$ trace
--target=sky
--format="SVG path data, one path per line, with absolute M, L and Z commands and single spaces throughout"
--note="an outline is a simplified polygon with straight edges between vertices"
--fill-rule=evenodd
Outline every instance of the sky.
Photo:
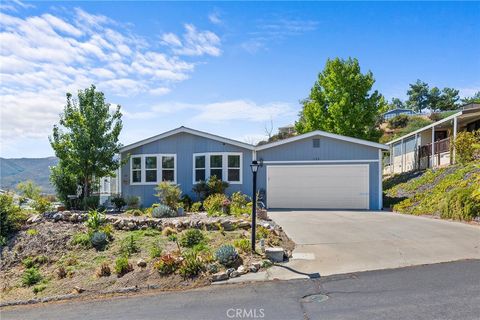
M 306 97 L 328 58 L 358 58 L 363 72 L 371 71 L 376 79 L 374 87 L 388 99 L 394 97 L 405 98 L 408 85 L 420 79 L 434 86 L 459 88 L 461 96 L 470 96 L 480 89 L 480 2 L 242 2 L 122 2 L 104 1 L 34 2 L 2 1 L 0 5 L 0 156 L 9 158 L 53 156 L 53 151 L 48 140 L 65 104 L 67 92 L 75 93 L 93 84 L 105 94 L 108 103 L 121 106 L 123 125 L 120 141 L 125 145 L 183 125 L 249 143 L 255 143 L 265 137 L 267 130 L 294 123 L 301 108 L 300 101 Z

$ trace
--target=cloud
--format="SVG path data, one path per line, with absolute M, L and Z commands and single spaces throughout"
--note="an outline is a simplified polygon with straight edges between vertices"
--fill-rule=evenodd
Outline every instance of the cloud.
M 0 10 L 3 11 L 7 11 L 16 12 L 20 9 L 25 9 L 34 8 L 35 6 L 31 4 L 27 4 L 21 1 L 17 0 L 12 0 L 10 1 L 6 0 L 1 2 L 0 5 Z
M 465 98 L 474 96 L 477 92 L 480 92 L 480 86 L 474 86 L 470 87 L 458 88 L 460 97 Z
M 210 31 L 198 31 L 194 25 L 190 24 L 185 24 L 185 33 L 182 35 L 182 39 L 174 34 L 170 33 L 166 33 L 161 36 L 162 44 L 170 48 L 175 55 L 192 56 L 200 56 L 205 55 L 216 56 L 220 56 L 221 54 L 220 46 L 221 42 L 220 38 L 214 33 Z
M 208 15 L 208 17 L 209 21 L 214 24 L 218 25 L 223 23 L 223 22 L 220 17 L 220 13 L 216 11 L 213 12 Z
M 207 54 L 215 56 L 220 54 L 220 39 L 211 31 L 199 31 L 192 25 L 186 25 L 186 32 L 179 43 L 172 40 L 179 37 L 173 34 L 166 38 L 174 48 L 174 54 L 157 49 L 153 41 L 136 34 L 127 26 L 119 23 L 106 16 L 87 12 L 77 7 L 72 13 L 58 16 L 48 12 L 18 18 L 15 14 L 0 13 L 0 78 L 2 85 L 0 89 L 1 124 L 0 133 L 3 139 L 44 138 L 49 134 L 54 123 L 58 122 L 58 116 L 64 105 L 66 92 L 74 93 L 93 84 L 108 97 L 112 95 L 131 98 L 141 94 L 155 96 L 168 94 L 174 84 L 188 79 L 195 68 L 195 61 L 185 61 L 178 56 L 180 52 L 192 56 Z

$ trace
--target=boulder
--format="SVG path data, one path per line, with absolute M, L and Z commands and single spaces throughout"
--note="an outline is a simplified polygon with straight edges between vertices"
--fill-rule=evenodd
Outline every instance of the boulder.
M 213 274 L 212 277 L 211 276 L 212 282 L 223 281 L 228 279 L 229 277 L 229 275 L 225 272 L 220 272 Z
M 258 268 L 254 265 L 250 265 L 248 269 L 250 273 L 251 272 L 255 273 L 260 269 Z
M 221 223 L 222 228 L 226 231 L 231 231 L 235 229 L 234 225 L 233 224 L 230 220 L 223 220 Z
M 78 286 L 75 286 L 73 289 L 73 293 L 80 294 L 84 292 L 86 290 Z
M 244 274 L 248 272 L 249 271 L 245 268 L 246 267 L 242 265 L 237 268 L 237 272 L 240 274 Z
M 42 216 L 39 214 L 35 214 L 33 215 L 27 219 L 27 223 L 32 224 L 38 222 L 40 222 L 42 220 Z
M 62 213 L 58 212 L 54 214 L 53 217 L 53 218 L 55 222 L 59 221 L 63 219 L 63 217 Z
M 231 272 L 229 276 L 231 278 L 239 277 L 240 275 L 240 273 L 239 272 L 235 270 L 236 271 Z
M 145 268 L 147 265 L 146 261 L 142 259 L 139 259 L 137 262 L 137 266 L 143 268 Z
M 271 247 L 265 249 L 266 258 L 273 262 L 283 262 L 284 256 L 284 252 L 283 248 L 279 247 Z
M 242 220 L 241 220 L 237 223 L 237 227 L 241 229 L 250 229 L 251 227 L 251 226 L 250 222 Z
M 227 275 L 230 276 L 231 273 L 237 270 L 233 269 L 235 268 L 230 268 L 226 270 Z

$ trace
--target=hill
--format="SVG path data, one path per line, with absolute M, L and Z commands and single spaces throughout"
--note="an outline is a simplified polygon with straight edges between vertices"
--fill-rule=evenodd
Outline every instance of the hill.
M 0 158 L 0 189 L 14 189 L 19 182 L 31 179 L 42 188 L 42 192 L 49 194 L 54 194 L 55 192 L 53 187 L 50 183 L 49 178 L 50 172 L 49 167 L 57 164 L 58 160 L 56 157 L 48 157 L 44 158 L 13 158 L 9 159 L 5 158 Z

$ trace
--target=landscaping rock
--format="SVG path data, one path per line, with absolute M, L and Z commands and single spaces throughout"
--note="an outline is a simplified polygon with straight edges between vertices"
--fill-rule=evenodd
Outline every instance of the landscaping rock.
M 220 273 L 213 274 L 211 280 L 212 278 L 212 282 L 223 281 L 229 279 L 229 275 L 225 272 L 218 272 Z
M 27 223 L 32 224 L 38 222 L 40 222 L 42 220 L 42 216 L 40 214 L 37 214 L 33 215 L 27 219 Z
M 259 262 L 253 262 L 252 265 L 253 266 L 258 270 L 260 269 L 261 265 L 261 263 Z
M 62 213 L 58 212 L 54 214 L 53 217 L 54 221 L 57 222 L 63 219 L 63 217 Z
M 226 231 L 231 231 L 235 229 L 235 228 L 231 221 L 227 220 L 223 220 L 221 223 L 222 228 Z
M 233 269 L 235 268 L 230 268 L 226 270 L 227 275 L 230 276 L 231 273 L 237 270 Z
M 237 223 L 237 227 L 241 229 L 250 229 L 251 225 L 250 222 L 241 220 Z
M 232 278 L 239 277 L 240 275 L 241 274 L 237 271 L 235 270 L 229 274 L 229 277 Z
M 284 256 L 284 252 L 283 248 L 279 247 L 270 247 L 272 248 L 267 248 L 266 247 L 265 252 L 267 259 L 268 259 L 273 262 L 283 262 Z
M 246 267 L 242 265 L 237 268 L 237 272 L 240 274 L 244 274 L 248 272 L 249 271 L 245 268 Z
M 146 261 L 142 259 L 139 259 L 137 262 L 137 266 L 143 268 L 145 268 L 147 265 Z
M 86 290 L 78 286 L 75 286 L 73 289 L 73 293 L 80 294 L 84 292 Z
M 249 266 L 249 270 L 248 268 L 249 272 L 257 273 L 256 272 L 260 269 L 258 268 L 254 265 Z

